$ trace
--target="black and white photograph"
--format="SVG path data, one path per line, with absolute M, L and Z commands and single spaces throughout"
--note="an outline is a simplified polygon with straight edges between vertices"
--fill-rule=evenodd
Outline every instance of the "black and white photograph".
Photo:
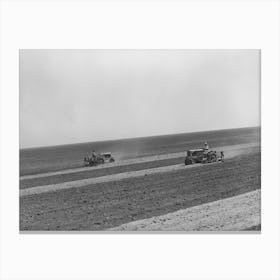
M 260 66 L 261 52 L 257 49 L 208 49 L 202 50 L 178 49 L 139 49 L 75 50 L 21 49 L 19 55 L 20 99 L 20 232 L 42 231 L 131 232 L 237 232 L 242 231 L 261 232 L 261 153 Z
M 237 1 L 233 0 L 219 1 L 173 0 L 141 1 L 111 0 L 15 1 L 0 1 L 0 266 L 0 279 L 11 280 L 27 279 L 84 280 L 143 280 L 225 280 L 280 280 L 280 274 L 280 144 L 280 72 L 280 2 L 263 0 Z

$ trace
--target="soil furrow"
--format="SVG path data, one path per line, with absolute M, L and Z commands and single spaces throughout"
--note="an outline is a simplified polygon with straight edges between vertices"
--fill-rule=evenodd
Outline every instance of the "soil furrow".
M 137 220 L 165 214 L 190 207 L 252 191 L 260 188 L 260 154 L 251 154 L 241 159 L 233 157 L 222 164 L 207 165 L 202 168 L 193 168 L 164 173 L 150 175 L 139 178 L 131 178 L 122 180 L 96 184 L 94 187 L 90 186 L 28 196 L 20 198 L 20 230 L 102 230 Z
M 259 226 L 261 221 L 260 212 L 260 203 L 261 193 L 259 189 L 248 193 L 196 206 L 170 213 L 146 219 L 136 221 L 121 225 L 117 227 L 108 230 L 115 231 L 177 231 L 229 231 L 244 230 L 248 228 L 254 229 L 254 228 Z

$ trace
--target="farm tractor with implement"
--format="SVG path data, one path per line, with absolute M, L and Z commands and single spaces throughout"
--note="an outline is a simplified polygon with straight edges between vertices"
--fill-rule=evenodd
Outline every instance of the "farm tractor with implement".
M 222 150 L 219 157 L 218 154 L 216 151 L 209 150 L 208 144 L 206 142 L 204 148 L 194 149 L 188 150 L 187 153 L 185 160 L 185 165 L 189 165 L 198 163 L 207 164 L 205 163 L 223 162 L 224 160 L 224 154 Z
M 84 166 L 95 166 L 106 163 L 110 163 L 115 162 L 115 160 L 110 152 L 106 153 L 96 154 L 94 151 L 91 156 L 86 156 L 84 159 Z

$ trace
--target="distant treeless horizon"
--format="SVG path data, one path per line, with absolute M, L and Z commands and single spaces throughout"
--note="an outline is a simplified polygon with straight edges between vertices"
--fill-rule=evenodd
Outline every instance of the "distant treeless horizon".
M 143 137 L 251 127 L 260 127 L 260 50 L 255 50 L 20 50 L 20 149 L 27 148 Z
M 242 127 L 226 128 L 209 130 L 197 131 L 184 132 L 176 133 L 165 134 L 155 135 L 150 135 L 138 137 L 119 138 L 109 139 L 108 139 L 93 141 L 78 142 L 68 143 L 57 144 L 53 145 L 39 146 L 25 147 L 19 149 L 27 149 L 40 148 L 44 148 L 58 146 L 81 144 L 99 142 L 113 141 L 126 140 L 142 138 L 148 138 L 164 136 L 169 136 L 183 134 L 203 133 L 205 132 L 229 130 L 248 129 L 259 129 L 262 127 L 260 126 L 254 126 L 252 127 Z M 204 140 L 207 141 L 207 139 Z

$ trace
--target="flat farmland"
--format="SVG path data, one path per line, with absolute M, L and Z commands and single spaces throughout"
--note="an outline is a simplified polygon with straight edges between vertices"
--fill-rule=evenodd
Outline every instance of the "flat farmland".
M 155 156 L 159 156 L 167 154 L 181 153 L 189 149 L 200 147 L 207 140 L 211 147 L 219 147 L 244 144 L 255 142 L 260 143 L 260 127 L 250 128 L 233 129 L 199 132 L 178 134 L 127 139 L 104 141 L 76 144 L 37 148 L 33 148 L 20 150 L 20 176 L 36 174 L 80 168 L 83 166 L 82 159 L 94 149 L 99 152 L 112 152 L 116 160 L 116 163 L 131 160 L 140 159 L 144 157 Z
M 190 169 L 182 164 L 182 157 L 145 163 L 137 163 L 115 167 L 106 167 L 97 169 L 95 174 L 93 170 L 68 174 L 43 176 L 21 180 L 21 190 L 45 186 L 47 191 L 43 193 L 28 195 L 20 197 L 20 230 L 44 231 L 48 230 L 55 231 L 59 230 L 63 231 L 74 230 L 95 231 L 113 229 L 132 222 L 158 217 L 181 210 L 188 209 L 198 206 L 256 191 L 261 188 L 260 149 L 253 138 L 251 147 L 239 145 L 229 150 L 229 157 L 222 163 L 194 166 Z M 239 216 L 238 226 L 232 228 L 220 226 L 220 230 L 226 229 L 243 230 L 249 229 L 254 230 L 260 230 L 260 196 L 253 196 L 249 202 L 254 206 L 245 209 L 252 212 L 245 213 L 242 221 L 242 213 L 235 213 L 235 216 L 230 214 L 227 218 Z M 99 178 L 129 172 L 136 172 L 145 171 L 141 176 L 134 176 L 102 183 L 95 183 L 75 187 L 75 181 L 79 186 L 79 182 L 85 178 Z M 62 183 L 67 185 L 67 181 L 72 184 L 71 188 L 52 191 L 48 189 L 49 184 L 57 185 Z M 212 206 L 209 218 L 214 219 L 211 215 L 219 212 L 219 206 L 227 213 L 225 209 L 227 203 Z M 147 172 L 163 166 L 172 167 L 165 171 L 155 173 Z M 218 230 L 214 225 L 206 230 Z M 201 226 L 193 230 L 205 230 L 205 227 Z M 232 203 L 230 205 L 239 208 L 238 204 Z M 223 222 L 230 224 L 230 219 Z M 204 216 L 202 221 L 208 220 Z M 242 201 L 250 198 L 244 197 Z M 74 178 L 70 176 L 78 176 Z
M 213 230 L 213 229 L 221 231 L 238 230 L 243 228 L 246 230 L 252 229 L 254 227 L 260 227 L 261 220 L 259 214 L 261 205 L 260 200 L 261 194 L 260 189 L 235 196 L 187 208 L 163 215 L 157 216 L 150 218 L 130 222 L 114 228 L 109 229 L 112 231 L 118 231 L 122 230 L 131 231 L 158 231 L 162 230 L 167 231 L 204 231 L 209 229 Z

